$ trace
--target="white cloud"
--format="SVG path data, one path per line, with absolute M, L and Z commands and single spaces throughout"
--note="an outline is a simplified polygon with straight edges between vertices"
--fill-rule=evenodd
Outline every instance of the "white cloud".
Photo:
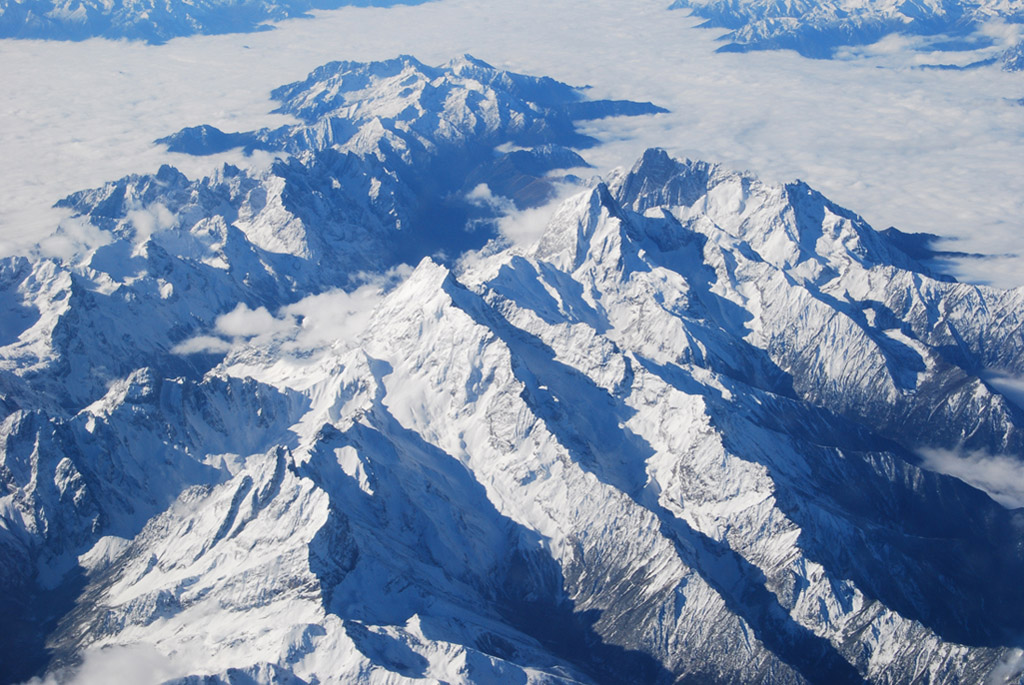
M 409 265 L 399 265 L 382 274 L 357 274 L 354 280 L 363 284 L 350 292 L 334 290 L 305 297 L 299 301 L 281 308 L 274 315 L 264 307 L 252 309 L 240 302 L 233 310 L 216 318 L 213 332 L 217 335 L 201 334 L 183 341 L 172 349 L 172 353 L 184 355 L 199 353 L 227 353 L 236 349 L 277 345 L 284 355 L 305 355 L 312 351 L 354 341 L 370 322 L 373 311 L 388 292 L 408 277 L 413 272 Z
M 217 317 L 213 331 L 217 335 L 201 334 L 181 342 L 172 349 L 172 353 L 183 355 L 199 353 L 226 353 L 235 347 L 251 343 L 260 344 L 270 341 L 280 334 L 288 333 L 296 325 L 291 317 L 277 318 L 264 307 L 251 309 L 244 303 L 239 303 L 233 310 Z
M 863 45 L 840 46 L 835 53 L 835 58 L 842 60 L 884 56 L 903 55 L 910 51 L 916 50 L 922 46 L 923 41 L 921 37 L 891 33 L 873 44 Z
M 1022 409 L 1024 409 L 1024 377 L 1002 374 L 993 373 L 985 376 L 984 380 L 1001 394 Z
M 509 211 L 513 209 L 514 205 L 510 199 L 494 195 L 487 184 L 481 183 L 465 195 L 465 199 L 472 205 L 480 207 L 487 207 L 499 211 Z
M 538 207 L 519 210 L 513 208 L 498 220 L 498 228 L 502 235 L 516 245 L 530 245 L 541 237 L 552 217 L 567 197 L 581 190 L 578 186 L 567 184 L 556 185 L 556 196 L 550 201 Z
M 186 355 L 200 353 L 225 353 L 230 350 L 232 346 L 230 342 L 218 337 L 205 335 L 201 335 L 186 340 L 173 347 L 171 352 L 180 355 Z
M 1006 654 L 1003 658 L 989 674 L 985 681 L 985 685 L 1003 685 L 1014 682 L 1014 680 L 1019 678 L 1024 672 L 1024 650 L 1018 648 L 1008 650 Z
M 86 651 L 81 666 L 48 675 L 44 678 L 33 678 L 24 685 L 108 685 L 112 683 L 132 683 L 138 685 L 157 685 L 170 679 L 187 675 L 189 671 L 180 661 L 167 656 L 152 646 L 144 644 L 126 646 L 114 646 Z
M 494 195 L 486 184 L 480 184 L 466 194 L 465 199 L 472 204 L 483 207 L 487 207 L 500 214 L 496 221 L 499 232 L 512 244 L 521 246 L 528 245 L 540 238 L 554 214 L 567 197 L 580 191 L 579 185 L 567 183 L 554 183 L 555 195 L 551 200 L 540 206 L 521 210 L 516 208 L 513 201 L 504 197 Z
M 365 285 L 350 293 L 338 290 L 308 297 L 283 309 L 281 313 L 292 320 L 296 329 L 291 340 L 282 348 L 287 352 L 297 352 L 315 349 L 341 342 L 353 341 L 366 327 L 370 320 L 373 311 L 382 298 L 381 289 L 375 285 Z
M 414 268 L 408 265 L 399 265 L 382 274 L 358 274 L 355 280 L 364 282 L 361 286 L 350 292 L 335 290 L 307 297 L 295 303 L 282 308 L 277 316 L 291 323 L 290 328 L 281 350 L 287 354 L 303 354 L 334 345 L 352 343 L 363 332 L 371 320 L 373 312 L 386 295 L 409 276 Z
M 1010 23 L 1000 19 L 993 19 L 982 26 L 979 32 L 997 41 L 1000 48 L 1007 48 L 1014 45 L 1024 37 L 1024 28 L 1020 24 Z
M 135 230 L 134 242 L 136 246 L 145 243 L 153 233 L 173 227 L 176 222 L 176 217 L 167 207 L 159 202 L 142 208 L 131 210 L 127 213 L 127 219 Z
M 695 28 L 700 20 L 650 0 L 535 0 L 482 4 L 475 0 L 438 0 L 420 5 L 390 8 L 350 8 L 316 13 L 317 19 L 286 21 L 272 31 L 247 35 L 199 36 L 151 46 L 96 40 L 73 43 L 0 40 L 0 58 L 5 66 L 5 99 L 0 111 L 0 157 L 19 161 L 0 168 L 0 240 L 8 251 L 38 240 L 56 223 L 51 203 L 65 194 L 135 171 L 154 171 L 161 162 L 188 162 L 190 175 L 204 173 L 215 161 L 169 154 L 149 141 L 190 125 L 209 123 L 228 131 L 279 125 L 286 119 L 270 114 L 269 91 L 332 59 L 381 59 L 407 52 L 434 64 L 466 51 L 502 67 L 592 86 L 590 96 L 650 100 L 673 110 L 658 117 L 591 121 L 586 130 L 608 142 L 585 155 L 602 170 L 632 163 L 646 146 L 661 146 L 676 154 L 723 162 L 777 181 L 801 178 L 881 228 L 891 225 L 960 239 L 951 250 L 1024 255 L 1024 175 L 1019 173 L 1024 153 L 1024 109 L 1010 101 L 1024 96 L 1019 76 L 994 67 L 963 72 L 919 70 L 896 38 L 875 46 L 874 53 L 849 61 L 807 60 L 790 53 L 716 54 L 715 32 Z M 1024 257 L 1007 257 L 994 268 L 985 260 L 958 261 L 960 277 L 1024 285 Z M 1008 29 L 994 25 L 988 31 L 1001 35 Z
M 83 217 L 64 216 L 60 219 L 57 230 L 40 241 L 37 248 L 38 253 L 42 256 L 55 258 L 67 261 L 78 255 L 110 242 L 111 238 L 110 234 L 103 232 Z
M 918 450 L 925 468 L 957 478 L 987 493 L 996 501 L 1008 508 L 1024 507 L 1024 462 L 1014 457 L 999 455 L 990 455 L 979 452 L 963 452 L 929 448 Z
M 215 326 L 216 331 L 222 335 L 235 338 L 249 338 L 266 335 L 270 335 L 288 328 L 288 323 L 276 318 L 263 306 L 253 310 L 243 303 L 239 303 L 234 310 L 218 317 Z

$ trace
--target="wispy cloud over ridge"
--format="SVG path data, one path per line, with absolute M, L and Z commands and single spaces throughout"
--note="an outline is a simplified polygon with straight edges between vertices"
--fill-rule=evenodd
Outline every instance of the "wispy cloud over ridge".
M 940 449 L 926 449 L 919 451 L 925 468 L 955 477 L 985 492 L 995 500 L 1007 508 L 1024 508 L 1024 466 L 1018 458 L 1000 455 L 990 455 L 978 452 L 965 453 Z

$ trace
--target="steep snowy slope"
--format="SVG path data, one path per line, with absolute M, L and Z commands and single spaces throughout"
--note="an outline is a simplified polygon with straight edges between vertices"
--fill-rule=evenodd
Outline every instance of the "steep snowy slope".
M 208 493 L 193 491 L 131 543 L 138 545 L 93 581 L 55 639 L 58 652 L 145 639 L 174 654 L 215 652 L 198 671 L 259 670 L 265 660 L 307 681 L 383 680 L 393 674 L 474 682 L 511 677 L 508 667 L 604 682 L 669 682 L 684 676 L 713 681 L 834 682 L 879 681 L 979 682 L 1015 652 L 1005 650 L 1020 627 L 1020 517 L 957 481 L 919 470 L 891 436 L 799 400 L 772 374 L 771 355 L 736 336 L 738 307 L 729 307 L 727 279 L 714 275 L 716 245 L 664 215 L 643 218 L 614 199 L 632 184 L 657 185 L 651 163 L 688 167 L 653 151 L 613 189 L 602 186 L 567 203 L 538 245 L 522 254 L 502 252 L 456 275 L 428 260 L 380 304 L 358 341 L 326 347 L 311 360 L 290 364 L 249 345 L 236 346 L 212 377 L 242 375 L 309 397 L 292 452 L 251 458 L 231 481 Z M 300 482 L 331 502 L 311 530 L 287 521 Z M 273 624 L 248 621 L 270 600 Z M 249 567 L 271 554 L 274 572 Z M 238 625 L 251 625 L 258 634 L 237 636 Z M 790 278 L 783 287 L 801 291 L 806 284 Z
M 562 203 L 537 242 L 512 247 L 499 238 L 457 260 L 430 259 L 436 248 L 481 247 L 460 232 L 469 215 L 425 209 L 519 169 L 536 177 L 577 157 L 573 119 L 638 108 L 627 104 L 587 104 L 560 83 L 502 73 L 468 58 L 436 71 L 406 58 L 374 65 L 333 64 L 275 93 L 301 125 L 234 138 L 290 154 L 262 176 L 232 169 L 196 183 L 169 169 L 70 197 L 67 202 L 111 240 L 72 264 L 25 258 L 4 263 L 3 425 L 2 574 L 6 641 L 0 671 L 8 682 L 40 670 L 143 663 L 163 681 L 178 683 L 563 682 L 973 683 L 1020 677 L 1024 663 L 1024 515 L 957 479 L 922 468 L 920 449 L 1024 459 L 1022 408 L 990 378 L 1024 376 L 1024 293 L 955 283 L 858 218 L 799 182 L 778 186 L 707 163 L 676 160 L 658 150 Z M 502 162 L 521 147 L 535 162 Z M 171 141 L 218 138 L 192 130 Z
M 632 211 L 669 217 L 709 240 L 702 261 L 716 271 L 716 293 L 748 313 L 718 323 L 767 353 L 770 364 L 782 373 L 782 385 L 765 386 L 773 391 L 790 388 L 803 399 L 861 421 L 908 447 L 950 445 L 993 453 L 1022 454 L 1024 446 L 1020 432 L 1021 408 L 994 390 L 978 375 L 985 370 L 1020 376 L 1024 370 L 1024 340 L 1021 336 L 1023 295 L 1022 290 L 1003 291 L 940 280 L 849 211 L 836 206 L 800 182 L 772 188 L 749 177 L 699 162 L 677 163 L 652 150 L 614 186 L 621 202 Z M 743 360 L 725 358 L 717 369 L 767 376 L 768 372 L 745 369 Z M 682 348 L 676 354 L 693 355 Z
M 308 296 L 322 294 L 331 305 L 351 290 L 350 304 L 388 279 L 388 268 L 444 248 L 453 252 L 485 243 L 495 232 L 485 220 L 494 213 L 463 198 L 462 185 L 468 176 L 486 184 L 496 163 L 514 154 L 531 158 L 532 196 L 517 196 L 520 186 L 509 186 L 509 200 L 546 200 L 553 181 L 542 177 L 557 166 L 585 164 L 580 156 L 557 143 L 585 146 L 593 141 L 576 133 L 572 122 L 583 118 L 660 111 L 651 105 L 585 101 L 578 90 L 555 82 L 500 72 L 472 58 L 461 58 L 442 68 L 429 68 L 408 57 L 377 64 L 338 63 L 325 66 L 313 79 L 279 90 L 282 107 L 295 109 L 305 123 L 276 131 L 251 134 L 279 143 L 291 153 L 265 171 L 249 171 L 227 166 L 210 178 L 191 180 L 169 166 L 152 175 L 132 176 L 63 201 L 108 237 L 106 243 L 70 260 L 11 258 L 0 264 L 3 346 L 0 356 L 1 417 L 5 442 L 3 544 L 13 551 L 3 559 L 5 586 L 45 589 L 62 582 L 73 594 L 75 578 L 61 576 L 101 535 L 133 535 L 188 484 L 217 482 L 225 475 L 210 451 L 210 440 L 223 446 L 215 452 L 246 453 L 250 432 L 230 416 L 250 413 L 260 426 L 277 412 L 293 419 L 290 398 L 281 399 L 285 406 L 238 410 L 236 402 L 278 394 L 273 388 L 204 390 L 201 375 L 221 358 L 224 350 L 190 342 L 192 354 L 179 354 L 178 345 L 211 328 L 242 340 L 257 335 L 271 312 L 293 303 L 294 321 L 319 304 Z M 35 590 L 12 597 L 11 622 L 22 616 L 32 629 L 20 634 L 4 631 L 3 662 L 34 665 L 31 647 L 46 613 Z M 111 429 L 117 450 L 96 441 L 96 402 L 118 407 L 136 396 L 159 398 L 127 411 L 134 427 L 152 424 L 149 438 L 127 426 Z M 181 432 L 187 411 L 163 405 L 162 388 L 180 386 L 193 393 L 211 430 Z M 327 129 L 340 135 L 335 141 L 317 137 Z M 313 99 L 323 108 L 317 112 L 302 111 Z M 148 474 L 148 459 L 167 465 Z M 498 145 L 510 145 L 516 152 L 495 151 Z M 353 92 L 358 108 L 345 104 Z
M 978 33 L 978 29 L 987 22 L 998 20 L 1018 23 L 1024 20 L 1024 5 L 1018 0 L 851 0 L 789 0 L 782 2 L 763 0 L 675 0 L 672 8 L 687 8 L 706 20 L 704 26 L 729 30 L 723 38 L 727 43 L 720 51 L 744 51 L 764 49 L 794 49 L 806 57 L 829 58 L 839 46 L 871 44 L 890 34 L 937 37 L 934 49 L 955 49 L 967 47 L 983 47 L 991 43 L 992 37 Z

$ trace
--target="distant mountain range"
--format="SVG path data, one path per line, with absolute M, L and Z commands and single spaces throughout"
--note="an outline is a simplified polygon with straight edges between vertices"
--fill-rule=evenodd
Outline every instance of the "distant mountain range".
M 1006 51 L 1001 57 L 1002 68 L 1006 71 L 1024 71 L 1024 39 Z
M 735 52 L 771 49 L 792 49 L 807 57 L 830 58 L 838 47 L 871 44 L 892 33 L 929 38 L 929 50 L 958 50 L 992 46 L 993 38 L 977 30 L 987 22 L 995 20 L 1013 23 L 1024 23 L 1024 2 L 1018 0 L 774 0 L 674 0 L 671 9 L 686 8 L 705 20 L 702 27 L 727 29 L 720 52 Z M 79 40 L 100 37 L 161 43 L 176 37 L 198 34 L 216 34 L 270 30 L 272 22 L 308 15 L 310 11 L 352 6 L 385 6 L 420 4 L 429 0 L 191 0 L 187 3 L 162 0 L 0 0 L 0 38 L 32 38 L 52 40 Z M 1008 70 L 1021 70 L 1022 46 L 1018 45 L 1000 57 L 983 63 L 999 62 Z
M 705 20 L 703 27 L 727 29 L 720 51 L 729 52 L 774 49 L 792 49 L 807 57 L 830 58 L 838 47 L 871 44 L 890 34 L 928 37 L 932 39 L 929 48 L 935 50 L 956 50 L 991 45 L 993 39 L 978 32 L 981 25 L 994 20 L 1015 23 L 1024 22 L 1024 2 L 1016 0 L 675 0 L 672 8 L 686 8 Z
M 310 10 L 333 9 L 344 6 L 390 6 L 398 4 L 419 4 L 427 0 L 192 0 L 186 2 L 174 0 L 0 0 L 0 38 L 33 38 L 51 40 L 82 40 L 93 37 L 138 40 L 154 43 L 162 43 L 172 38 L 197 34 L 218 34 L 255 31 L 269 29 L 268 23 L 306 15 Z
M 1019 469 L 1024 459 L 1024 410 L 997 379 L 1024 377 L 1024 292 L 957 283 L 931 264 L 928 237 L 876 230 L 803 183 L 768 184 L 751 175 L 650 149 L 631 167 L 586 183 L 573 175 L 589 144 L 576 122 L 606 115 L 656 116 L 654 104 L 591 100 L 564 83 L 499 70 L 468 56 L 436 68 L 403 57 L 378 63 L 333 62 L 272 94 L 300 123 L 275 130 L 224 133 L 201 125 L 167 137 L 167 146 L 198 155 L 234 146 L 275 150 L 283 157 L 264 171 L 228 167 L 197 181 L 170 167 L 74 194 L 61 202 L 104 240 L 71 258 L 24 255 L 0 261 L 0 682 L 104 662 L 118 673 L 137 663 L 167 683 L 790 683 L 1019 682 L 1024 664 L 1024 509 L 999 478 L 972 478 L 991 462 Z M 513 240 L 508 222 L 576 185 L 536 235 Z

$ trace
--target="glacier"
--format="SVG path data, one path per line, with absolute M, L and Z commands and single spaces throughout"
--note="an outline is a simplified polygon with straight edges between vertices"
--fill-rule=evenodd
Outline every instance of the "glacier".
M 169 166 L 72 195 L 60 202 L 107 237 L 105 243 L 65 259 L 33 254 L 0 260 L 0 479 L 1 676 L 5 683 L 43 675 L 54 680 L 142 663 L 166 683 L 629 682 L 1018 682 L 1024 675 L 1024 515 L 963 480 L 929 470 L 926 449 L 1024 460 L 1024 410 L 995 376 L 1024 376 L 1024 289 L 1005 290 L 953 281 L 918 239 L 873 227 L 800 181 L 772 185 L 746 173 L 649 149 L 631 167 L 588 180 L 581 121 L 603 116 L 658 116 L 655 104 L 586 100 L 584 92 L 549 79 L 512 74 L 467 56 L 435 68 L 406 57 L 375 63 L 335 62 L 272 96 L 298 123 L 274 130 L 224 133 L 198 125 L 162 139 L 168 147 L 199 156 L 229 146 L 278 154 L 269 169 L 224 168 L 197 181 Z M 572 186 L 536 240 L 512 241 L 498 230 L 501 211 L 551 202 Z M 505 204 L 471 201 L 481 185 Z

